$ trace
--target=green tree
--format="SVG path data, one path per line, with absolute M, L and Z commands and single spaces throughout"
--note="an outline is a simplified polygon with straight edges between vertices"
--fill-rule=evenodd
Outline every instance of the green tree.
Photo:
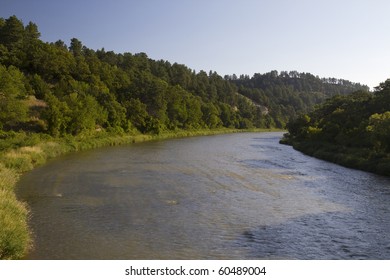
M 186 122 L 188 118 L 188 114 L 187 110 L 185 97 L 186 93 L 181 87 L 177 85 L 177 86 L 171 88 L 169 91 L 167 107 L 167 114 L 169 121 L 168 128 L 173 129 L 180 128 L 184 128 Z
M 19 70 L 13 66 L 7 67 L 0 65 L 0 129 L 4 127 L 4 125 L 13 126 L 25 120 L 27 116 L 28 109 L 23 100 L 26 96 L 27 93 L 24 82 L 25 78 L 23 74 Z
M 234 127 L 235 125 L 235 118 L 236 120 L 235 113 L 231 106 L 230 106 L 225 103 L 220 103 L 219 106 L 221 113 L 221 117 L 220 117 L 224 127 Z
M 130 90 L 133 98 L 138 98 L 141 102 L 147 106 L 148 115 L 159 120 L 161 124 L 166 123 L 166 118 L 167 100 L 166 96 L 168 88 L 168 84 L 165 82 L 152 76 L 150 73 L 144 71 L 137 74 L 136 79 L 131 85 Z
M 51 136 L 57 137 L 65 135 L 67 131 L 69 123 L 71 119 L 69 115 L 70 115 L 70 109 L 66 102 L 60 100 L 51 93 L 47 93 L 45 96 L 45 100 L 47 105 L 43 112 L 41 116 L 46 122 L 47 127 L 47 131 Z
M 146 105 L 142 103 L 139 99 L 130 98 L 129 100 L 124 102 L 124 106 L 126 109 L 126 114 L 127 118 L 139 131 L 143 133 L 147 131 L 147 127 L 146 123 L 149 116 L 146 110 Z
M 72 38 L 71 41 L 69 49 L 72 54 L 76 57 L 81 56 L 82 54 L 83 45 L 81 41 L 76 38 Z
M 0 64 L 1 64 L 5 65 L 9 60 L 9 52 L 7 48 L 2 44 L 0 44 Z
M 71 134 L 76 135 L 84 131 L 90 131 L 95 130 L 99 126 L 104 126 L 107 121 L 107 113 L 92 96 L 78 93 L 74 92 L 64 98 L 64 100 L 67 104 L 70 109 L 68 116 L 69 120 L 66 128 L 67 132 Z
M 41 35 L 36 24 L 32 22 L 29 22 L 24 31 L 24 39 L 25 43 L 30 44 L 34 42 L 38 41 Z
M 201 108 L 203 116 L 203 120 L 205 124 L 206 124 L 208 128 L 216 128 L 222 126 L 222 122 L 220 118 L 219 117 L 219 112 L 216 106 L 212 103 L 204 103 L 206 104 L 202 104 L 202 108 Z
M 5 20 L 5 21 L 3 25 L 0 29 L 0 44 L 2 44 L 9 48 L 12 48 L 18 46 L 22 41 L 24 34 L 24 26 L 21 20 L 19 20 L 16 16 L 12 16 Z
M 371 139 L 374 147 L 377 151 L 390 152 L 390 111 L 380 114 L 377 113 L 370 116 L 369 121 L 369 125 L 367 126 L 367 130 L 371 135 Z
M 45 96 L 49 94 L 51 91 L 49 85 L 42 79 L 40 75 L 36 74 L 34 74 L 30 79 L 30 86 L 31 86 L 34 93 L 34 96 L 39 99 L 45 99 Z
M 187 118 L 185 123 L 184 124 L 184 128 L 188 128 L 195 129 L 199 128 L 203 126 L 202 117 L 203 116 L 201 107 L 202 105 L 200 98 L 198 98 L 188 94 L 185 100 L 185 104 L 187 111 Z
M 197 128 L 201 126 L 202 120 L 201 100 L 195 97 L 178 85 L 175 86 L 168 89 L 168 96 L 167 113 L 169 121 L 168 128 L 173 129 L 179 128 L 184 129 L 193 128 Z

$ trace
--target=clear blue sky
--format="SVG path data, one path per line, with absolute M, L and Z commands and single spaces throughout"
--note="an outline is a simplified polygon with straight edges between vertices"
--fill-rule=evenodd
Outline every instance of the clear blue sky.
M 150 58 L 182 63 L 195 70 L 216 71 L 221 75 L 262 73 L 274 70 L 296 70 L 300 72 L 307 72 L 324 77 L 336 77 L 366 84 L 373 88 L 390 77 L 390 1 L 386 0 L 229 0 L 66 0 L 0 0 L 0 17 L 7 18 L 14 14 L 26 24 L 31 21 L 37 24 L 42 35 L 41 39 L 50 43 L 62 39 L 68 45 L 72 37 L 78 38 L 86 46 L 93 49 L 103 48 L 117 52 L 147 53 Z

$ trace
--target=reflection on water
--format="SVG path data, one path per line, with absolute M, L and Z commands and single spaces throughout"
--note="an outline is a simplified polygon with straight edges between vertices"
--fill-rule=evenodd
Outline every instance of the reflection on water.
M 390 239 L 386 236 L 390 229 L 389 215 L 390 207 L 390 179 L 363 172 L 351 170 L 305 156 L 289 147 L 277 144 L 282 133 L 249 133 L 169 140 L 102 149 L 70 155 L 55 160 L 23 176 L 18 187 L 19 198 L 28 202 L 32 211 L 31 225 L 35 239 L 35 248 L 28 257 L 33 259 L 276 259 L 282 258 L 293 259 L 390 259 Z

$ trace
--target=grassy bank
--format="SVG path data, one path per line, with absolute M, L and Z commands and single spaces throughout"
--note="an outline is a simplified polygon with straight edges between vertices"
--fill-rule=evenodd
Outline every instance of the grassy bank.
M 283 138 L 279 143 L 290 145 L 295 149 L 303 153 L 313 157 L 335 163 L 347 167 L 365 171 L 381 175 L 390 176 L 390 155 L 376 152 L 370 149 L 347 147 L 324 142 L 314 141 L 289 141 Z
M 27 251 L 31 245 L 30 236 L 27 225 L 28 212 L 25 205 L 17 200 L 14 191 L 14 187 L 20 175 L 12 169 L 6 167 L 2 164 L 0 164 L 0 242 L 0 259 L 17 259 L 22 257 Z
M 0 141 L 3 146 L 0 155 L 0 259 L 19 259 L 26 255 L 33 245 L 33 241 L 29 230 L 28 223 L 29 212 L 26 204 L 17 200 L 14 189 L 21 175 L 25 172 L 32 170 L 35 166 L 43 164 L 49 159 L 65 154 L 84 150 L 107 146 L 113 146 L 155 140 L 159 140 L 183 137 L 213 135 L 225 133 L 246 132 L 266 132 L 272 130 L 264 129 L 247 130 L 227 129 L 217 129 L 215 130 L 202 130 L 165 132 L 158 135 L 144 135 L 140 134 L 132 135 L 125 134 L 119 135 L 102 132 L 92 135 L 80 135 L 76 137 L 55 138 L 51 138 L 44 135 L 39 136 L 35 135 L 16 135 L 16 137 Z

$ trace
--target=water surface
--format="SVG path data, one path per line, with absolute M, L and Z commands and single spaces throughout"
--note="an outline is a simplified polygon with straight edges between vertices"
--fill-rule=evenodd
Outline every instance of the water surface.
M 390 179 L 364 172 L 353 170 L 306 156 L 288 146 L 277 144 L 282 133 L 246 133 L 237 134 L 167 140 L 107 148 L 73 154 L 55 159 L 23 176 L 18 186 L 18 197 L 30 206 L 32 214 L 30 222 L 36 244 L 27 258 L 34 259 L 390 259 Z

